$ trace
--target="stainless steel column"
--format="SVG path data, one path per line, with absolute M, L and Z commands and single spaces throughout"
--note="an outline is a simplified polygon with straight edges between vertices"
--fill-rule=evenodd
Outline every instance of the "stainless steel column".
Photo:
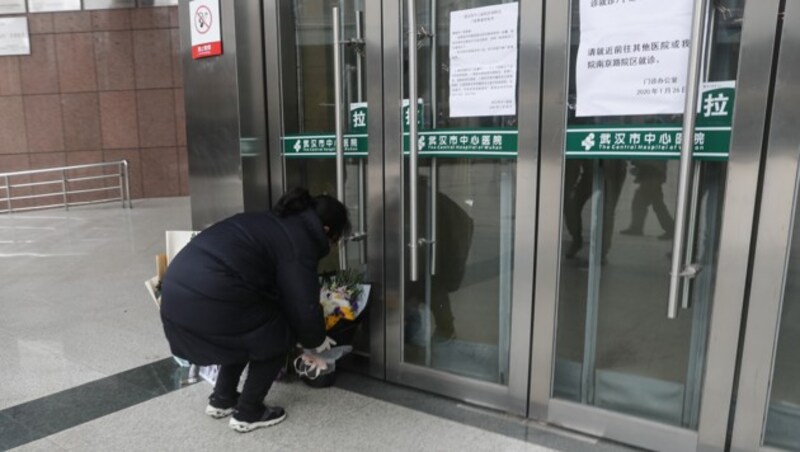
M 517 223 L 521 214 L 525 214 L 525 220 L 537 236 L 536 242 L 529 236 L 516 234 L 515 246 L 515 261 L 514 296 L 519 297 L 520 292 L 530 293 L 530 282 L 516 276 L 520 268 L 529 268 L 529 278 L 535 277 L 535 286 L 529 300 L 535 300 L 533 319 L 534 325 L 532 334 L 530 399 L 529 416 L 537 420 L 547 421 L 552 391 L 556 344 L 556 327 L 558 319 L 558 299 L 564 190 L 564 151 L 565 147 L 569 65 L 571 1 L 557 0 L 546 0 L 543 10 L 544 33 L 531 38 L 544 40 L 543 48 L 541 98 L 541 103 L 520 105 L 520 124 L 525 117 L 541 110 L 541 140 L 522 140 L 529 136 L 526 128 L 519 127 L 520 153 L 518 174 Z M 538 212 L 525 213 L 524 206 L 531 203 L 530 193 L 538 193 Z M 534 152 L 527 160 L 523 156 L 524 145 L 540 146 L 538 158 Z M 528 58 L 520 58 L 521 71 Z M 520 84 L 520 93 L 527 88 Z M 528 259 L 520 260 L 523 252 Z M 527 92 L 533 91 L 533 87 L 528 87 Z
M 382 379 L 386 377 L 386 363 L 387 307 L 390 302 L 390 293 L 391 282 L 387 282 L 387 276 L 393 270 L 388 263 L 390 257 L 395 259 L 392 263 L 395 269 L 400 266 L 401 256 L 397 256 L 396 250 L 402 250 L 402 239 L 388 236 L 386 224 L 391 220 L 388 215 L 392 210 L 387 204 L 388 194 L 384 184 L 395 182 L 385 170 L 387 156 L 384 151 L 386 137 L 384 127 L 385 108 L 374 108 L 369 113 L 368 125 L 369 163 L 366 168 L 367 176 L 367 222 L 370 232 L 365 239 L 368 265 L 366 279 L 372 283 L 372 292 L 378 302 L 371 304 L 369 315 L 370 375 Z M 383 106 L 384 102 L 384 45 L 383 6 L 381 2 L 364 2 L 364 21 L 366 25 L 363 31 L 365 46 L 364 69 L 366 97 Z M 399 198 L 399 182 L 393 187 Z M 393 274 L 395 282 L 398 278 L 398 272 Z M 399 114 L 395 113 L 395 117 L 399 119 Z
M 189 179 L 191 197 L 192 227 L 199 230 L 215 222 L 244 210 L 244 196 L 241 170 L 239 93 L 237 67 L 237 39 L 236 6 L 233 1 L 220 1 L 221 36 L 223 43 L 223 55 L 195 60 L 192 57 L 190 33 L 192 26 L 188 0 L 179 3 L 181 58 L 183 71 L 186 114 Z
M 800 2 L 786 1 L 780 36 L 776 31 L 782 0 L 746 1 L 732 143 L 736 143 L 736 134 L 748 134 L 735 150 L 732 144 L 728 179 L 741 174 L 748 178 L 745 184 L 732 182 L 726 197 L 721 242 L 737 245 L 720 247 L 717 273 L 732 275 L 733 284 L 716 284 L 713 306 L 723 305 L 722 313 L 712 316 L 709 363 L 705 378 L 703 402 L 730 397 L 732 387 L 737 396 L 729 450 L 736 452 L 763 450 L 762 442 L 770 405 L 772 381 L 788 273 L 787 268 L 793 233 L 797 191 L 800 133 L 797 125 L 799 93 L 797 83 L 800 72 Z M 715 413 L 700 410 L 701 445 L 725 447 L 725 436 L 729 418 L 728 412 Z M 730 317 L 729 321 L 741 321 L 744 288 L 749 287 L 749 306 L 746 312 L 747 319 L 741 351 L 736 347 L 741 336 L 738 330 L 726 330 L 718 317 Z M 717 362 L 736 359 L 738 351 L 741 357 L 737 387 L 733 387 L 735 366 L 723 367 Z M 754 211 L 759 165 L 764 162 L 760 209 Z M 752 269 L 748 273 L 747 262 L 737 265 L 735 258 L 746 259 L 753 241 L 756 245 L 752 258 Z M 758 224 L 757 234 L 750 236 L 754 215 Z M 779 46 L 777 66 L 772 66 L 777 42 Z M 772 103 L 768 105 L 769 87 L 774 82 Z M 739 112 L 740 105 L 750 105 L 750 111 Z M 766 160 L 759 161 L 766 144 Z M 729 210 L 728 202 L 736 203 Z

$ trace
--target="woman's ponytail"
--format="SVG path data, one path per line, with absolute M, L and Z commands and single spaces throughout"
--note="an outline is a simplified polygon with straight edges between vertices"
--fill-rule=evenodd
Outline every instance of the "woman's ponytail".
M 314 207 L 315 203 L 308 191 L 302 188 L 293 188 L 285 193 L 278 201 L 273 210 L 279 217 L 286 217 L 298 214 L 310 208 Z

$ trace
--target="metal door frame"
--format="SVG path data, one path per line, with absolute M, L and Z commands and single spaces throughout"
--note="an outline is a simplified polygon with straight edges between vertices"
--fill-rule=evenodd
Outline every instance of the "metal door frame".
M 524 74 L 525 83 L 520 83 L 518 97 L 518 128 L 519 138 L 514 235 L 515 245 L 512 305 L 509 382 L 507 386 L 467 378 L 403 362 L 403 295 L 406 267 L 404 260 L 404 158 L 402 152 L 402 112 L 403 80 L 402 59 L 403 55 L 402 18 L 405 12 L 401 1 L 384 3 L 383 20 L 384 62 L 384 169 L 385 241 L 386 367 L 388 380 L 462 400 L 522 415 L 527 412 L 533 286 L 532 281 L 535 250 L 536 206 L 531 200 L 537 198 L 540 83 L 541 72 L 543 0 L 520 0 L 519 5 L 519 74 Z
M 757 238 L 754 256 L 748 313 L 742 353 L 740 375 L 731 447 L 733 451 L 774 450 L 763 444 L 782 313 L 788 266 L 794 229 L 800 226 L 794 222 L 798 188 L 798 166 L 800 162 L 800 133 L 795 122 L 798 115 L 797 76 L 800 72 L 800 61 L 796 56 L 800 48 L 800 2 L 786 2 L 778 62 L 774 80 L 774 96 L 766 160 Z
M 724 198 L 717 275 L 713 299 L 707 359 L 702 387 L 700 419 L 697 432 L 552 397 L 556 344 L 562 221 L 564 162 L 571 20 L 571 1 L 546 0 L 543 96 L 540 193 L 548 195 L 539 198 L 538 250 L 537 258 L 530 398 L 531 418 L 650 449 L 671 450 L 724 450 L 731 398 L 755 210 L 759 168 L 766 119 L 768 94 L 764 88 L 769 81 L 777 18 L 778 0 L 748 0 L 745 6 L 729 162 Z
M 517 163 L 517 192 L 528 196 L 516 196 L 515 244 L 511 336 L 511 355 L 522 359 L 511 360 L 508 387 L 402 363 L 403 284 L 405 271 L 403 235 L 403 172 L 401 107 L 402 103 L 402 43 L 401 34 L 402 2 L 365 2 L 366 79 L 367 99 L 372 105 L 383 105 L 382 109 L 371 109 L 369 115 L 369 153 L 367 202 L 368 234 L 368 281 L 373 284 L 370 314 L 370 340 L 371 348 L 368 371 L 373 376 L 525 416 L 527 408 L 533 286 L 532 281 L 535 246 L 536 206 L 528 201 L 537 197 L 539 106 L 541 60 L 542 0 L 521 0 L 520 8 L 520 48 L 519 72 L 527 74 L 528 83 L 520 84 L 518 105 L 519 133 L 520 148 Z M 292 9 L 292 0 L 264 2 L 264 36 L 268 115 L 269 149 L 282 149 L 281 141 L 290 112 L 284 112 L 283 91 L 293 89 L 295 60 L 295 30 L 291 21 L 281 21 L 281 13 Z M 269 154 L 272 195 L 277 198 L 283 191 L 285 176 L 284 162 L 280 152 Z
M 284 110 L 283 92 L 296 90 L 296 76 L 295 29 L 293 21 L 281 21 L 282 14 L 292 10 L 292 0 L 263 1 L 263 34 L 265 54 L 264 69 L 267 88 L 268 138 L 270 183 L 273 204 L 284 191 L 286 173 L 282 153 L 283 145 L 282 140 L 289 114 Z M 385 225 L 384 220 L 384 192 L 375 188 L 384 186 L 383 119 L 383 110 L 374 108 L 369 114 L 368 128 L 369 138 L 369 150 L 367 170 L 368 189 L 366 202 L 368 266 L 365 278 L 372 286 L 371 290 L 372 296 L 369 314 L 370 354 L 367 366 L 362 370 L 377 378 L 385 379 L 385 304 L 381 302 L 385 292 L 384 271 L 387 260 L 384 254 Z M 366 87 L 367 99 L 375 105 L 381 105 L 383 94 L 383 61 L 382 2 L 378 0 L 364 1 L 366 60 Z

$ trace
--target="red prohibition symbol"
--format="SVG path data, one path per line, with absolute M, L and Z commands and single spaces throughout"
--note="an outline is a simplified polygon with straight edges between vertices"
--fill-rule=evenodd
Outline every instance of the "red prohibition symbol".
M 195 15 L 194 22 L 197 33 L 203 34 L 207 33 L 211 29 L 213 18 L 210 9 L 204 5 L 202 5 L 196 10 Z

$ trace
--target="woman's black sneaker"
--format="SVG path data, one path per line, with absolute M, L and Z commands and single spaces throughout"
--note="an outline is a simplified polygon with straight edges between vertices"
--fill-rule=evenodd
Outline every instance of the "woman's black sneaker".
M 234 399 L 223 398 L 213 394 L 209 398 L 209 402 L 204 412 L 209 416 L 215 419 L 221 419 L 233 414 L 236 405 L 238 401 L 238 397 Z
M 229 422 L 229 426 L 237 432 L 244 433 L 252 431 L 259 428 L 273 426 L 283 421 L 287 415 L 284 409 L 280 407 L 274 407 L 266 406 L 264 413 L 259 420 L 251 422 L 237 419 L 238 412 L 234 412 Z

